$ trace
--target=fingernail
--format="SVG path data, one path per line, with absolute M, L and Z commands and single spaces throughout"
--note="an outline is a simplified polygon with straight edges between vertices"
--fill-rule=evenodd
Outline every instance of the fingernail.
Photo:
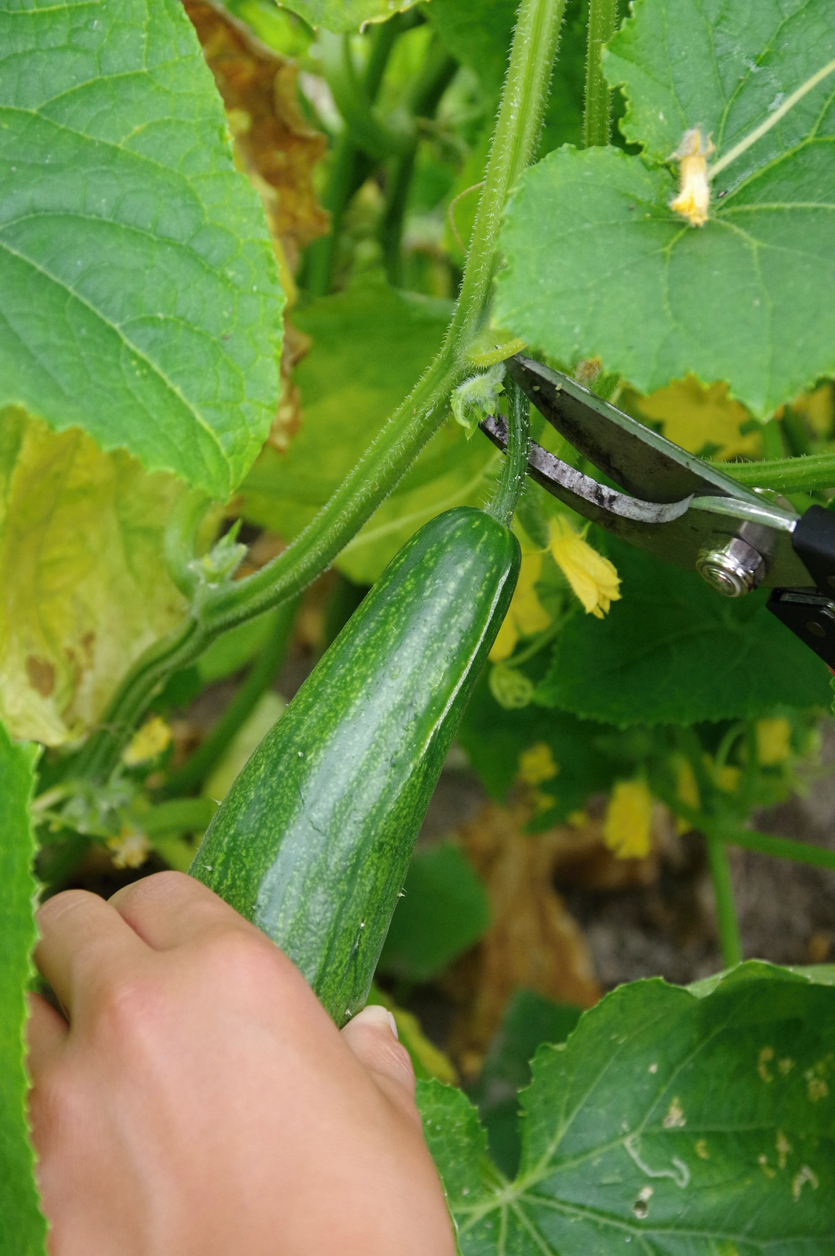
M 376 1023 L 380 1028 L 385 1027 L 389 1028 L 396 1038 L 399 1038 L 396 1023 L 393 1015 L 385 1008 L 381 1005 L 375 1004 L 369 1004 L 363 1010 L 356 1019 L 363 1018 L 370 1023 Z

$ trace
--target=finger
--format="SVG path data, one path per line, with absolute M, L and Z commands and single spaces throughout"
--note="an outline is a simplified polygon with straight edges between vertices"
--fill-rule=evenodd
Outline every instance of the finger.
M 169 950 L 208 935 L 232 929 L 244 929 L 261 937 L 260 932 L 210 889 L 192 877 L 178 871 L 165 871 L 144 878 L 120 890 L 108 901 L 145 943 L 156 950 Z
M 103 988 L 117 981 L 119 974 L 147 956 L 147 947 L 114 909 L 99 896 L 82 890 L 69 890 L 48 899 L 37 911 L 36 920 L 40 936 L 33 954 L 35 965 L 54 991 L 71 1025 Z
M 63 1051 L 69 1031 L 67 1023 L 61 1015 L 39 994 L 31 994 L 27 996 L 28 1016 L 26 1023 L 27 1067 L 32 1083 L 36 1084 L 39 1078 L 50 1065 L 59 1059 Z
M 380 1005 L 368 1005 L 342 1029 L 342 1037 L 354 1055 L 387 1095 L 410 1114 L 414 1111 L 415 1075 L 409 1054 L 398 1041 L 396 1024 L 391 1013 Z

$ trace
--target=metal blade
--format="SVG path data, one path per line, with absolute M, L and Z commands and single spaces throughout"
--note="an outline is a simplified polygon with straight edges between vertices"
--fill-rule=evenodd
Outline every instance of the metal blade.
M 739 500 L 762 502 L 756 494 L 593 394 L 569 378 L 527 357 L 516 355 L 506 361 L 509 374 L 551 425 L 565 437 L 575 449 L 628 492 L 647 501 L 671 503 L 693 494 L 709 496 L 731 496 Z
M 721 545 L 745 528 L 766 561 L 766 575 L 763 584 L 769 587 L 807 586 L 810 582 L 809 573 L 792 549 L 791 534 L 799 516 L 754 497 L 752 501 L 716 493 L 716 486 L 711 484 L 709 493 L 697 496 L 690 494 L 672 503 L 629 496 L 589 478 L 535 443 L 531 443 L 528 461 L 528 475 L 574 511 L 631 544 L 693 571 L 700 551 L 707 543 Z M 502 452 L 507 448 L 507 423 L 501 416 L 489 416 L 478 425 Z

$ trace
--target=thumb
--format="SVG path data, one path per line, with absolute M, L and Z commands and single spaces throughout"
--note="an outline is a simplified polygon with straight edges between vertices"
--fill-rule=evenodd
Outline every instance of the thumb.
M 340 1031 L 345 1043 L 384 1093 L 401 1109 L 417 1116 L 414 1100 L 415 1090 L 415 1075 L 409 1054 L 398 1041 L 397 1028 L 393 1015 L 381 1005 L 369 1004 Z

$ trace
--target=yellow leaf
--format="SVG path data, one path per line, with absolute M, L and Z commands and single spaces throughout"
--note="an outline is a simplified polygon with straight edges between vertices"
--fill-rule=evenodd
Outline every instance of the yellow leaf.
M 540 742 L 523 751 L 519 757 L 519 777 L 526 783 L 532 786 L 536 786 L 554 777 L 558 774 L 559 769 L 553 758 L 552 750 L 546 743 Z
M 606 846 L 619 858 L 642 858 L 649 854 L 651 842 L 652 798 L 644 780 L 637 780 L 616 782 L 608 803 L 603 828 L 603 835 Z
M 759 765 L 766 766 L 776 766 L 786 761 L 791 755 L 791 726 L 785 718 L 758 719 L 755 728 Z
M 182 621 L 187 605 L 161 563 L 166 522 L 187 488 L 168 474 L 149 474 L 123 451 L 103 454 L 90 438 L 75 428 L 58 434 L 16 408 L 0 411 L 0 714 L 13 738 L 38 740 L 54 747 L 81 734 L 99 719 L 119 680 L 141 652 Z
M 762 437 L 759 431 L 740 435 L 740 425 L 751 417 L 742 405 L 728 398 L 726 383 L 716 381 L 705 388 L 691 375 L 636 401 L 636 406 L 642 415 L 662 424 L 662 435 L 692 453 L 698 453 L 707 446 L 717 447 L 714 457 L 726 460 L 742 455 L 755 458 L 762 456 Z
M 829 436 L 832 429 L 835 407 L 835 390 L 831 383 L 825 383 L 811 393 L 805 392 L 800 394 L 792 403 L 792 409 L 804 417 L 819 438 L 825 438 Z
M 594 550 L 574 529 L 564 516 L 556 516 L 549 520 L 549 549 L 555 561 L 566 577 L 573 591 L 588 612 L 600 619 L 610 608 L 611 602 L 620 599 L 619 585 L 620 580 L 613 564 Z
M 133 766 L 154 758 L 165 750 L 171 742 L 172 733 L 168 724 L 159 716 L 154 716 L 139 729 L 123 752 L 122 757 L 123 763 L 128 766 Z

